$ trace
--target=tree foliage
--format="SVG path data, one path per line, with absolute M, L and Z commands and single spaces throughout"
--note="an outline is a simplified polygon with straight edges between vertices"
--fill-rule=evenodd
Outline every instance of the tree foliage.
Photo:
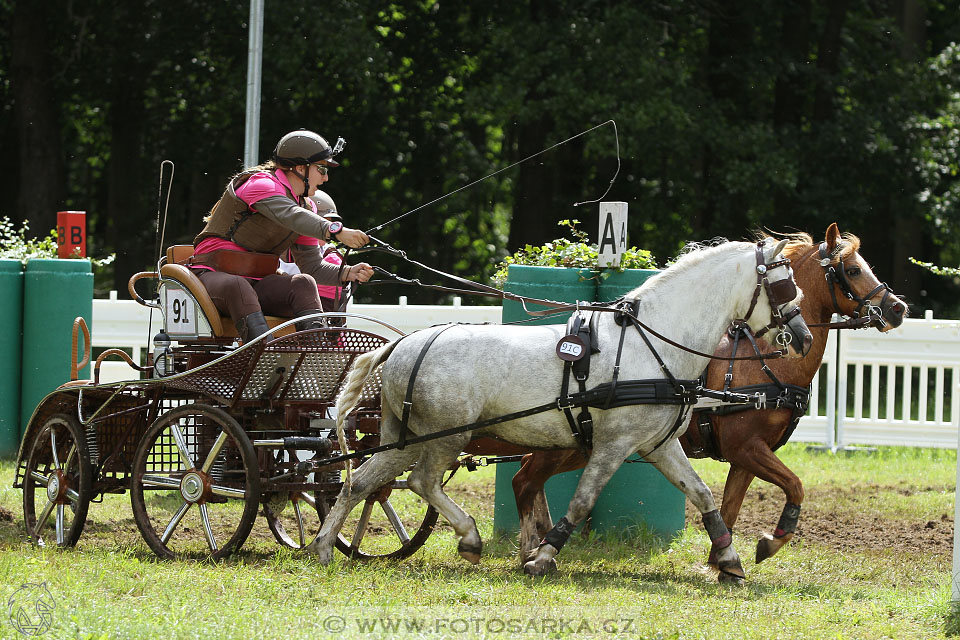
M 266 3 L 259 155 L 265 159 L 282 133 L 301 127 L 348 139 L 342 166 L 327 185 L 349 225 L 367 229 L 400 218 L 373 234 L 433 266 L 485 281 L 504 257 L 527 245 L 537 246 L 554 238 L 558 220 L 578 218 L 591 228 L 596 197 L 630 204 L 630 243 L 667 258 L 688 240 L 749 237 L 755 227 L 820 234 L 831 221 L 860 236 L 878 274 L 914 304 L 941 314 L 958 314 L 954 285 L 909 262 L 909 257 L 941 264 L 960 264 L 958 150 L 960 55 L 951 40 L 960 25 L 960 8 L 937 0 L 797 0 L 749 5 L 687 0 L 641 3 L 611 0 L 490 0 L 483 2 L 332 0 L 326 4 Z M 92 252 L 117 254 L 113 287 L 122 290 L 128 275 L 151 265 L 158 255 L 159 167 L 164 158 L 176 163 L 164 242 L 190 242 L 230 175 L 242 168 L 248 25 L 248 4 L 155 0 L 55 2 L 51 11 L 26 0 L 0 0 L 0 137 L 9 153 L 0 161 L 9 192 L 0 214 L 48 230 L 55 209 L 87 210 Z M 377 254 L 369 259 L 408 277 L 411 266 Z M 360 299 L 394 298 L 397 289 L 361 287 Z M 403 291 L 417 301 L 434 300 L 433 292 Z

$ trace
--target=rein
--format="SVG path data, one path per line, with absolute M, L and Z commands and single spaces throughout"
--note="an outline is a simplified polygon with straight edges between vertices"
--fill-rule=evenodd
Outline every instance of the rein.
M 710 359 L 727 359 L 690 348 L 674 341 L 655 330 L 638 318 L 640 299 L 634 300 L 629 311 L 622 305 L 628 302 L 623 298 L 607 303 L 569 303 L 523 296 L 441 271 L 408 257 L 405 251 L 393 247 L 378 238 L 369 236 L 381 246 L 369 247 L 363 250 L 388 253 L 433 273 L 471 287 L 472 290 L 424 284 L 418 279 L 403 278 L 379 267 L 374 267 L 375 271 L 393 278 L 402 284 L 411 284 L 434 290 L 510 300 L 521 303 L 526 313 L 533 316 L 546 316 L 575 311 L 592 311 L 622 313 L 640 328 L 666 343 L 689 353 Z M 799 313 L 798 309 L 784 317 L 780 315 L 776 302 L 789 294 L 788 301 L 797 295 L 791 272 L 790 282 L 794 287 L 793 292 L 773 290 L 778 283 L 770 284 L 766 275 L 769 270 L 790 263 L 785 259 L 767 265 L 763 263 L 762 252 L 758 249 L 757 285 L 749 312 L 742 321 L 749 319 L 762 288 L 766 288 L 772 307 L 777 309 L 777 313 L 784 324 L 795 315 Z M 786 354 L 785 349 L 749 356 L 737 356 L 735 360 L 752 360 L 781 357 Z M 550 307 L 544 310 L 535 311 L 528 308 L 527 303 Z

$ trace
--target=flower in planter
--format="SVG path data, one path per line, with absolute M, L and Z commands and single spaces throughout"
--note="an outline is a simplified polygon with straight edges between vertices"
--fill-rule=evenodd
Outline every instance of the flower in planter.
M 589 242 L 588 234 L 577 228 L 580 220 L 560 220 L 559 226 L 568 228 L 573 240 L 566 238 L 559 238 L 537 247 L 528 244 L 503 260 L 498 266 L 493 278 L 495 285 L 502 288 L 507 278 L 508 268 L 511 264 L 529 266 L 585 268 L 596 271 L 595 277 L 603 279 L 612 271 L 622 272 L 627 269 L 658 269 L 655 258 L 649 250 L 631 247 L 624 252 L 619 267 L 598 267 L 598 245 Z
M 13 222 L 6 216 L 0 219 L 0 258 L 18 259 L 25 264 L 28 259 L 39 258 L 57 258 L 57 248 L 56 233 L 52 230 L 44 239 L 27 239 L 25 235 L 29 228 L 27 221 L 23 222 L 19 230 L 16 230 Z

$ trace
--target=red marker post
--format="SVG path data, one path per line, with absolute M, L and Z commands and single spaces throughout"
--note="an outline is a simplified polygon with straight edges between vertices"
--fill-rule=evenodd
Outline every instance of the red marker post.
M 59 211 L 57 215 L 57 238 L 58 248 L 57 252 L 58 258 L 86 258 L 86 223 L 84 211 Z

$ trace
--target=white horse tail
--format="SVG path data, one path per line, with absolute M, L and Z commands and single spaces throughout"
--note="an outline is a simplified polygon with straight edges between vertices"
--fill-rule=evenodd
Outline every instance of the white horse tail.
M 387 359 L 399 340 L 394 340 L 371 352 L 359 356 L 353 363 L 343 389 L 336 401 L 337 421 L 337 436 L 342 454 L 349 453 L 344 430 L 344 423 L 348 414 L 354 410 L 359 402 L 362 391 L 366 382 L 377 366 Z M 348 490 L 348 496 L 352 483 L 352 461 L 345 461 L 345 477 Z

